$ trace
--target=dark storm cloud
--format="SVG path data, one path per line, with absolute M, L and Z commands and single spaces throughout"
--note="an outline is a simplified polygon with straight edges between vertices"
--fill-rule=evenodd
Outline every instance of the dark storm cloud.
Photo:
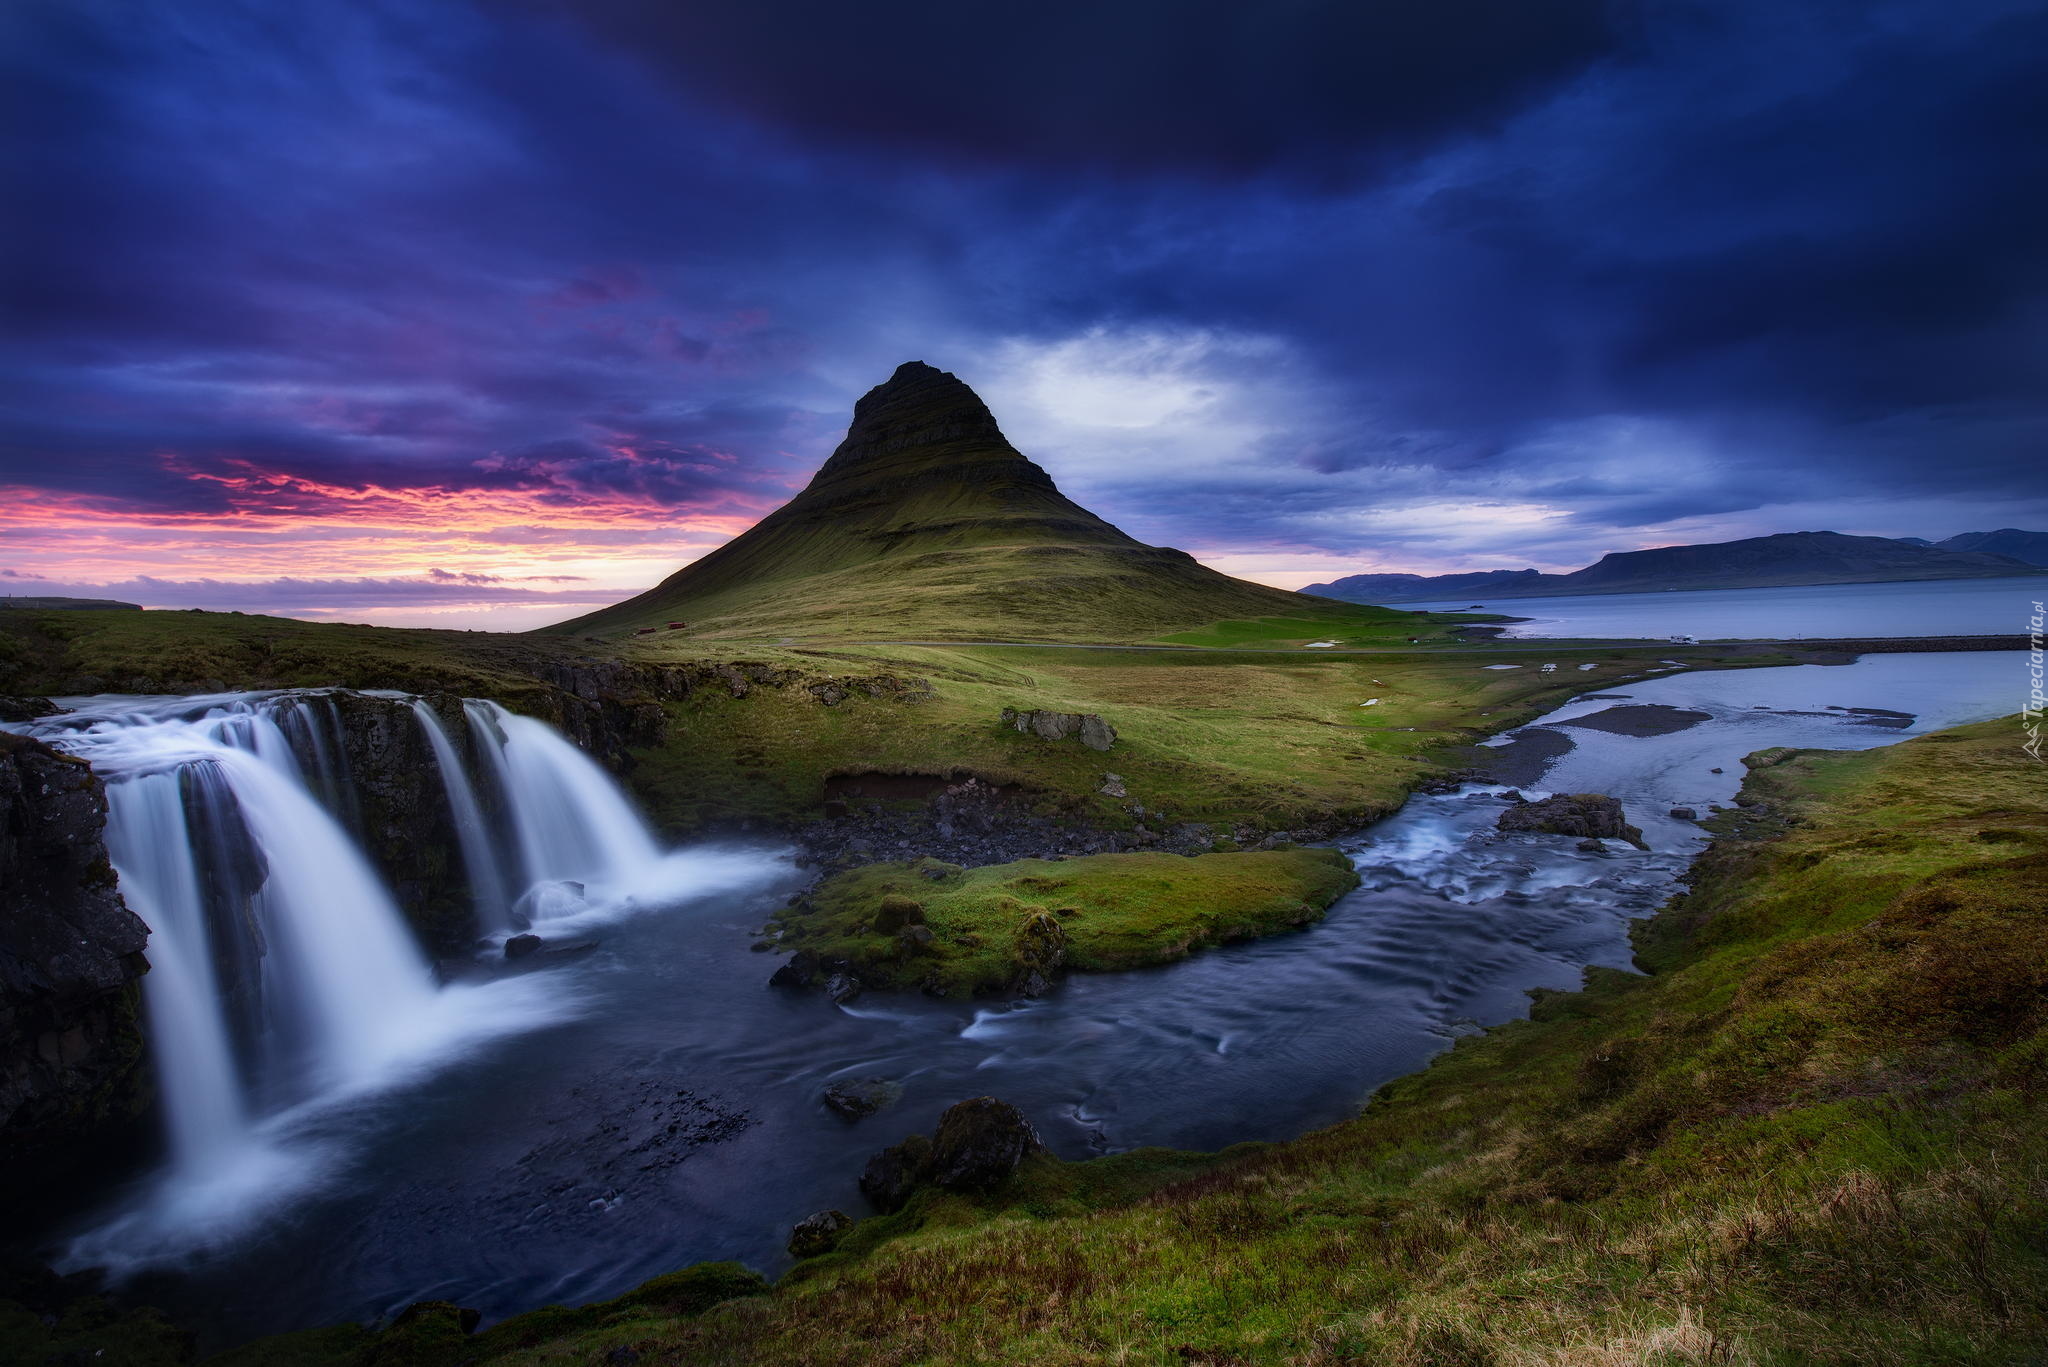
M 356 490 L 488 496 L 477 543 L 604 545 L 604 529 L 550 530 L 561 508 L 674 507 L 736 516 L 772 505 L 832 448 L 854 396 L 912 355 L 955 370 L 990 394 L 1006 427 L 1077 493 L 1148 537 L 1214 551 L 1287 546 L 1334 555 L 1556 552 L 1568 564 L 1704 516 L 1759 532 L 1833 501 L 1849 529 L 1947 534 L 1950 504 L 2048 517 L 2033 470 L 2048 422 L 2039 365 L 2048 235 L 2048 12 L 1998 0 L 1630 5 L 1225 3 L 668 5 L 636 0 L 370 0 L 351 6 L 24 0 L 0 15 L 3 189 L 0 482 L 147 514 L 342 516 Z
M 1442 0 L 1357 4 L 1288 0 L 1252 5 L 1233 0 L 998 0 L 973 5 L 937 0 L 861 6 L 825 0 L 764 0 L 742 5 L 676 4 L 653 0 L 530 0 L 536 8 L 570 16 L 667 74 L 689 95 L 780 126 L 806 141 L 843 142 L 934 156 L 950 162 L 1014 164 L 1067 172 L 1078 166 L 1238 175 L 1281 167 L 1341 180 L 1441 138 L 1489 124 L 1626 43 L 1631 6 L 1614 0 Z

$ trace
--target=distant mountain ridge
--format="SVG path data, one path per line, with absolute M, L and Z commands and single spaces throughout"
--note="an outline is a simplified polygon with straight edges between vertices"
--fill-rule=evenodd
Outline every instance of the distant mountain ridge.
M 897 639 L 1134 640 L 1230 619 L 1359 611 L 1223 575 L 1176 549 L 1146 545 L 1062 495 L 1047 472 L 1014 449 L 974 390 L 951 374 L 913 360 L 858 401 L 845 439 L 799 494 L 744 533 L 635 598 L 544 630 L 584 634 L 687 623 L 692 635 L 753 639 L 882 635 Z
M 1951 544 L 1975 539 L 2026 550 L 2038 539 L 2048 549 L 2048 535 L 2009 530 L 1965 535 L 1936 546 L 1883 537 L 1853 536 L 1827 531 L 1785 533 L 1726 542 L 1610 553 L 1591 566 L 1566 574 L 1544 574 L 1532 569 L 1423 576 L 1408 574 L 1363 574 L 1305 587 L 1303 593 L 1362 603 L 1441 601 L 1470 596 L 1474 600 L 1595 594 L 2003 577 L 2042 573 L 2045 561 L 2030 561 L 2008 551 Z
M 1952 551 L 1987 553 L 2008 556 L 2038 566 L 2048 567 L 2048 533 L 2007 528 L 1989 532 L 1965 533 L 1932 544 L 1939 548 Z

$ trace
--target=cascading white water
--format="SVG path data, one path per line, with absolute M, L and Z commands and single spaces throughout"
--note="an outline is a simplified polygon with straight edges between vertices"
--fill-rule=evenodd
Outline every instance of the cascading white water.
M 319 1140 L 279 1141 L 296 1118 L 400 1079 L 467 1040 L 542 1024 L 572 1010 L 572 999 L 537 975 L 439 986 L 423 950 L 349 827 L 359 823 L 333 700 L 316 693 L 93 700 L 66 716 L 18 727 L 89 760 L 109 791 L 108 848 L 125 898 L 151 929 L 144 987 L 148 1032 L 170 1140 L 170 1165 L 147 1199 L 76 1244 L 75 1260 L 132 1265 L 232 1232 L 261 1204 L 308 1181 Z M 483 930 L 504 933 L 519 908 L 549 933 L 639 904 L 728 889 L 759 879 L 773 864 L 757 855 L 664 855 L 619 788 L 595 763 L 544 724 L 481 701 L 465 704 L 472 745 L 495 787 L 494 802 L 482 801 L 457 743 L 428 705 L 410 702 L 437 766 Z
M 149 1037 L 157 1042 L 156 1063 L 174 1165 L 190 1173 L 233 1158 L 246 1134 L 247 1118 L 209 947 L 205 905 L 188 832 L 184 797 L 176 771 L 144 774 L 109 786 L 108 848 L 125 900 L 152 930 L 145 1000 Z
M 474 734 L 510 810 L 529 916 L 540 920 L 583 902 L 624 896 L 647 881 L 662 862 L 662 853 L 616 783 L 597 765 L 543 722 L 509 713 L 496 703 L 472 700 L 464 706 Z M 570 897 L 548 895 L 556 889 L 580 885 L 582 892 Z
M 511 929 L 511 904 L 499 866 L 499 855 L 471 781 L 446 730 L 433 708 L 422 699 L 411 704 L 433 751 L 440 771 L 458 838 L 480 928 L 488 934 Z

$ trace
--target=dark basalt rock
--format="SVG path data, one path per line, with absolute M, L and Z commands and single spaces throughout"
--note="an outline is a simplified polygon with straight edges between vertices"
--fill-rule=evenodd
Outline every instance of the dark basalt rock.
M 813 1214 L 793 1227 L 786 1249 L 792 1256 L 800 1259 L 818 1256 L 832 1251 L 854 1223 L 850 1217 L 838 1210 L 832 1209 Z
M 1009 1178 L 1026 1156 L 1045 1150 L 1037 1133 L 1016 1107 L 992 1097 L 980 1097 L 958 1103 L 944 1112 L 934 1139 L 926 1179 L 939 1186 L 958 1191 L 982 1190 Z
M 1028 1156 L 1046 1151 L 1038 1135 L 1016 1107 L 992 1097 L 980 1097 L 954 1104 L 942 1116 L 934 1139 L 915 1134 L 871 1157 L 860 1180 L 862 1192 L 885 1214 L 901 1208 L 919 1186 L 927 1184 L 962 1192 L 986 1190 L 1008 1179 Z
M 26 722 L 49 716 L 62 714 L 67 710 L 59 707 L 46 697 L 20 696 L 0 694 L 0 722 L 13 723 Z
M 136 1147 L 151 1097 L 138 1014 L 148 928 L 122 901 L 104 845 L 106 806 L 103 786 L 87 764 L 31 739 L 0 732 L 0 1197 L 15 1212 L 48 1205 L 79 1173 Z
M 886 1214 L 901 1209 L 924 1177 L 931 1157 L 931 1141 L 923 1135 L 913 1134 L 900 1143 L 880 1151 L 869 1159 L 859 1180 L 860 1190 L 878 1210 Z
M 1602 839 L 1623 839 L 1640 848 L 1645 848 L 1640 830 L 1626 822 L 1622 804 L 1616 799 L 1605 794 L 1557 794 L 1541 801 L 1517 803 L 1501 813 L 1497 829 L 1508 832 L 1533 832 Z
M 863 986 L 859 979 L 851 974 L 842 972 L 833 974 L 825 980 L 824 987 L 825 994 L 833 1003 L 842 1005 L 857 999 L 863 990 Z
M 1698 819 L 1696 810 L 1689 807 L 1673 807 L 1669 812 L 1669 816 L 1673 819 L 1691 821 Z
M 508 938 L 503 947 L 504 957 L 509 960 L 523 958 L 539 950 L 544 945 L 541 937 L 531 933 L 522 933 Z
M 835 1081 L 827 1085 L 822 1094 L 824 1104 L 845 1120 L 856 1121 L 891 1105 L 900 1099 L 903 1090 L 901 1084 L 880 1076 Z

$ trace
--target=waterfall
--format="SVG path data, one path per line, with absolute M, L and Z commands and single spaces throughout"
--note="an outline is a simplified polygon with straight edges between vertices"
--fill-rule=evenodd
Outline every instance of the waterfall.
M 511 904 L 499 866 L 500 857 L 471 781 L 446 730 L 433 708 L 425 701 L 415 699 L 412 706 L 433 751 L 456 830 L 480 928 L 488 934 L 512 928 Z
M 218 1007 L 222 996 L 214 974 L 205 903 L 188 833 L 184 794 L 178 773 L 168 770 L 109 785 L 108 849 L 125 900 L 152 930 L 144 1001 L 149 1035 L 156 1044 L 155 1059 L 174 1165 L 189 1172 L 228 1159 L 239 1149 L 247 1121 L 226 1019 Z
M 363 849 L 364 824 L 334 696 L 320 692 L 80 701 L 70 714 L 14 726 L 88 760 L 107 786 L 109 853 L 124 897 L 151 929 L 143 987 L 147 1034 L 162 1100 L 170 1161 L 147 1198 L 73 1245 L 73 1260 L 132 1266 L 238 1230 L 254 1211 L 309 1182 L 328 1139 L 293 1127 L 342 1101 L 398 1082 L 470 1041 L 542 1024 L 575 1011 L 575 998 L 538 973 L 441 984 L 396 901 Z M 664 855 L 616 782 L 546 724 L 477 700 L 465 703 L 466 747 L 422 700 L 393 697 L 390 704 L 416 723 L 433 760 L 482 930 L 500 938 L 521 914 L 549 935 L 636 906 L 743 886 L 772 867 L 756 854 Z
M 474 736 L 510 813 L 528 917 L 539 921 L 589 901 L 626 896 L 655 872 L 663 858 L 647 828 L 616 783 L 588 757 L 543 722 L 511 714 L 494 702 L 471 700 L 464 707 Z

